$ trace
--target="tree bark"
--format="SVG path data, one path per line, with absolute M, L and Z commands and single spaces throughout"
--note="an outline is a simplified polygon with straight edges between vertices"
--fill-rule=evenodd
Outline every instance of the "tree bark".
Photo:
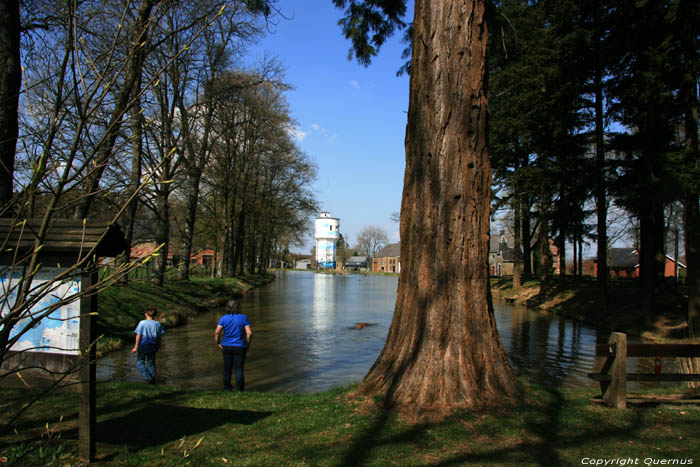
M 568 233 L 565 228 L 565 224 L 562 224 L 562 228 L 560 234 L 557 244 L 559 251 L 558 261 L 560 281 L 562 283 L 566 282 L 567 271 L 566 270 L 566 236 Z
M 520 217 L 522 202 L 519 194 L 516 194 L 514 213 L 514 254 L 513 259 L 514 263 L 513 268 L 513 290 L 516 291 L 520 289 L 521 285 L 522 264 L 521 259 L 521 232 Z
M 364 380 L 364 389 L 371 394 L 381 394 L 387 407 L 397 407 L 415 414 L 424 410 L 439 412 L 446 409 L 503 404 L 516 396 L 515 380 L 496 328 L 488 280 L 488 250 L 491 174 L 487 146 L 486 42 L 485 2 L 481 0 L 440 1 L 416 0 L 408 119 L 406 135 L 406 164 L 401 212 L 401 251 L 402 265 L 394 316 L 384 348 Z
M 596 51 L 596 68 L 594 76 L 595 98 L 595 133 L 596 181 L 595 194 L 597 225 L 597 279 L 603 311 L 607 311 L 608 305 L 608 277 L 607 254 L 608 247 L 607 242 L 607 209 L 605 157 L 602 76 L 599 51 Z
M 690 338 L 700 338 L 700 197 L 697 195 L 689 195 L 684 201 L 684 223 L 686 235 L 685 243 L 686 255 L 688 299 L 688 325 Z
M 521 230 L 523 253 L 523 276 L 526 280 L 531 278 L 533 273 L 532 268 L 532 245 L 531 222 L 530 203 L 529 197 L 527 201 L 521 199 L 521 224 L 522 228 Z
M 551 277 L 552 273 L 552 257 L 550 249 L 549 236 L 550 191 L 544 179 L 542 182 L 540 199 L 539 226 L 538 237 L 540 268 L 540 297 L 547 297 L 552 291 Z
M 663 276 L 664 269 L 664 209 L 662 204 L 657 202 L 649 202 L 647 210 L 640 214 L 640 281 L 643 318 L 647 325 L 651 324 L 655 313 L 656 299 Z
M 698 139 L 699 121 L 699 106 L 697 82 L 698 72 L 698 41 L 695 24 L 692 14 L 681 16 L 690 19 L 684 23 L 682 39 L 682 45 L 685 57 L 684 63 L 688 67 L 682 76 L 681 95 L 684 106 L 684 122 L 686 139 L 685 144 L 685 166 L 696 174 L 700 173 L 700 152 Z M 688 188 L 683 204 L 683 220 L 684 224 L 688 299 L 688 325 L 690 338 L 700 338 L 700 185 L 696 176 L 694 186 Z M 695 369 L 700 368 L 700 361 L 695 359 Z M 683 5 L 687 7 L 693 3 Z
M 700 197 L 697 192 L 688 194 L 684 200 L 684 224 L 688 298 L 688 324 L 690 338 L 700 338 Z M 690 97 L 688 106 L 685 113 L 686 145 L 687 162 L 689 167 L 698 167 L 700 163 L 700 152 L 698 146 L 698 95 L 695 87 L 691 87 L 688 91 Z
M 0 216 L 12 216 L 12 212 L 5 209 L 13 196 L 13 186 L 16 145 L 18 134 L 18 104 L 21 85 L 20 30 L 20 10 L 18 1 L 6 0 L 0 0 L 0 62 L 3 66 L 0 66 L 0 202 Z
M 123 220 L 125 228 L 125 238 L 129 249 L 121 256 L 120 260 L 123 265 L 130 261 L 130 252 L 134 238 L 135 221 L 138 209 L 138 197 L 135 196 L 138 191 L 141 182 L 143 149 L 143 122 L 141 102 L 140 97 L 137 97 L 130 111 L 131 143 L 132 154 L 131 155 L 131 170 L 128 190 L 127 191 L 128 196 L 132 198 L 124 211 Z M 139 96 L 141 85 L 141 76 L 139 75 L 135 84 L 134 95 Z M 124 275 L 124 282 L 128 282 L 128 275 Z
M 184 234 L 182 240 L 182 252 L 184 260 L 181 263 L 178 270 L 178 275 L 180 279 L 190 280 L 190 259 L 193 252 L 193 243 L 197 210 L 199 199 L 200 184 L 202 172 L 199 168 L 189 165 L 188 170 L 186 203 L 187 201 L 187 211 L 185 217 L 185 221 Z M 190 160 L 190 164 L 194 162 Z
M 157 210 L 155 230 L 155 240 L 156 246 L 163 245 L 158 256 L 154 259 L 153 278 L 153 282 L 162 288 L 165 280 L 165 275 L 167 268 L 167 259 L 169 251 L 169 232 L 170 234 L 169 224 L 170 220 L 169 215 L 169 190 L 166 188 L 162 190 L 158 190 L 157 197 Z

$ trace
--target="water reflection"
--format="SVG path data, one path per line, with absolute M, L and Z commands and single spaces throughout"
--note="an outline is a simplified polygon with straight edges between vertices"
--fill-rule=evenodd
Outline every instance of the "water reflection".
M 550 313 L 533 311 L 523 308 L 496 303 L 496 320 L 506 351 L 517 374 L 526 375 L 537 381 L 567 385 L 572 384 L 576 385 L 589 383 L 586 373 L 590 372 L 594 363 L 594 356 L 593 352 L 595 343 L 607 339 L 607 333 L 603 333 L 574 321 L 554 317 Z
M 302 271 L 290 271 L 279 274 L 276 281 L 251 293 L 241 301 L 241 309 L 250 319 L 255 334 L 246 364 L 246 387 L 251 390 L 286 392 L 314 392 L 361 380 L 377 357 L 383 346 L 393 313 L 397 283 L 397 277 L 352 275 L 334 276 Z M 531 311 L 505 304 L 495 304 L 496 322 L 507 353 L 516 373 L 550 385 L 596 385 L 584 376 L 593 368 L 595 342 L 606 342 L 608 334 L 576 322 L 559 318 L 548 313 Z M 185 326 L 167 330 L 158 361 L 159 380 L 167 384 L 200 388 L 217 388 L 221 386 L 222 357 L 213 340 L 213 331 L 222 311 L 201 314 Z M 139 381 L 134 355 L 126 349 L 101 359 L 98 368 L 98 378 Z M 355 323 L 369 323 L 373 325 L 358 329 Z

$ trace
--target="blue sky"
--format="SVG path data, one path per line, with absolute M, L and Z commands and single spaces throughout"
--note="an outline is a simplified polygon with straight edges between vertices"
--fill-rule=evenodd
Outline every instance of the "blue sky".
M 259 44 L 249 49 L 251 57 L 260 57 L 266 52 L 277 57 L 286 69 L 286 80 L 295 88 L 286 94 L 293 118 L 298 122 L 296 129 L 298 145 L 318 165 L 318 177 L 314 187 L 322 209 L 339 218 L 341 233 L 355 246 L 358 233 L 366 226 L 378 226 L 385 230 L 391 242 L 398 241 L 398 225 L 390 220 L 391 214 L 400 210 L 400 205 L 405 163 L 404 142 L 409 80 L 407 76 L 396 77 L 396 72 L 405 61 L 400 58 L 403 48 L 401 31 L 385 45 L 368 68 L 347 59 L 351 43 L 345 39 L 337 23 L 343 12 L 334 7 L 331 0 L 283 0 L 277 5 L 288 19 L 276 17 L 270 31 Z M 295 252 L 308 253 L 314 243 L 310 235 L 305 247 L 293 248 Z

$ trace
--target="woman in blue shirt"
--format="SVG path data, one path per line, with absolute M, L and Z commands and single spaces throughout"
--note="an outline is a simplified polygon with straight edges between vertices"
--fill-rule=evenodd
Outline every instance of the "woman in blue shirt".
M 244 365 L 246 354 L 252 338 L 252 330 L 249 322 L 247 316 L 240 313 L 240 304 L 234 299 L 230 299 L 226 304 L 225 309 L 227 313 L 220 319 L 214 333 L 215 343 L 222 351 L 224 366 L 224 372 L 223 379 L 225 391 L 232 391 L 231 380 L 232 369 L 235 373 L 237 391 L 243 391 L 245 386 L 244 373 Z M 220 341 L 223 333 L 223 337 Z

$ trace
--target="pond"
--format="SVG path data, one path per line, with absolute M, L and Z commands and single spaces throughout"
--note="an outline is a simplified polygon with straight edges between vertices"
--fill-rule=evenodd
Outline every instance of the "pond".
M 392 319 L 398 278 L 393 276 L 316 274 L 309 271 L 287 271 L 278 273 L 275 281 L 253 291 L 241 300 L 241 311 L 248 316 L 254 331 L 253 341 L 246 362 L 246 390 L 283 392 L 314 392 L 361 381 L 382 349 Z M 595 342 L 607 342 L 609 333 L 545 312 L 538 312 L 507 304 L 495 303 L 495 313 L 498 329 L 515 372 L 548 385 L 575 385 L 598 386 L 585 376 L 593 367 Z M 200 314 L 186 325 L 167 330 L 157 360 L 159 382 L 188 388 L 215 389 L 221 387 L 222 357 L 213 340 L 213 331 L 223 310 L 216 310 Z M 122 350 L 108 355 L 98 361 L 98 380 L 140 381 L 130 345 Z M 357 323 L 371 324 L 358 328 Z

